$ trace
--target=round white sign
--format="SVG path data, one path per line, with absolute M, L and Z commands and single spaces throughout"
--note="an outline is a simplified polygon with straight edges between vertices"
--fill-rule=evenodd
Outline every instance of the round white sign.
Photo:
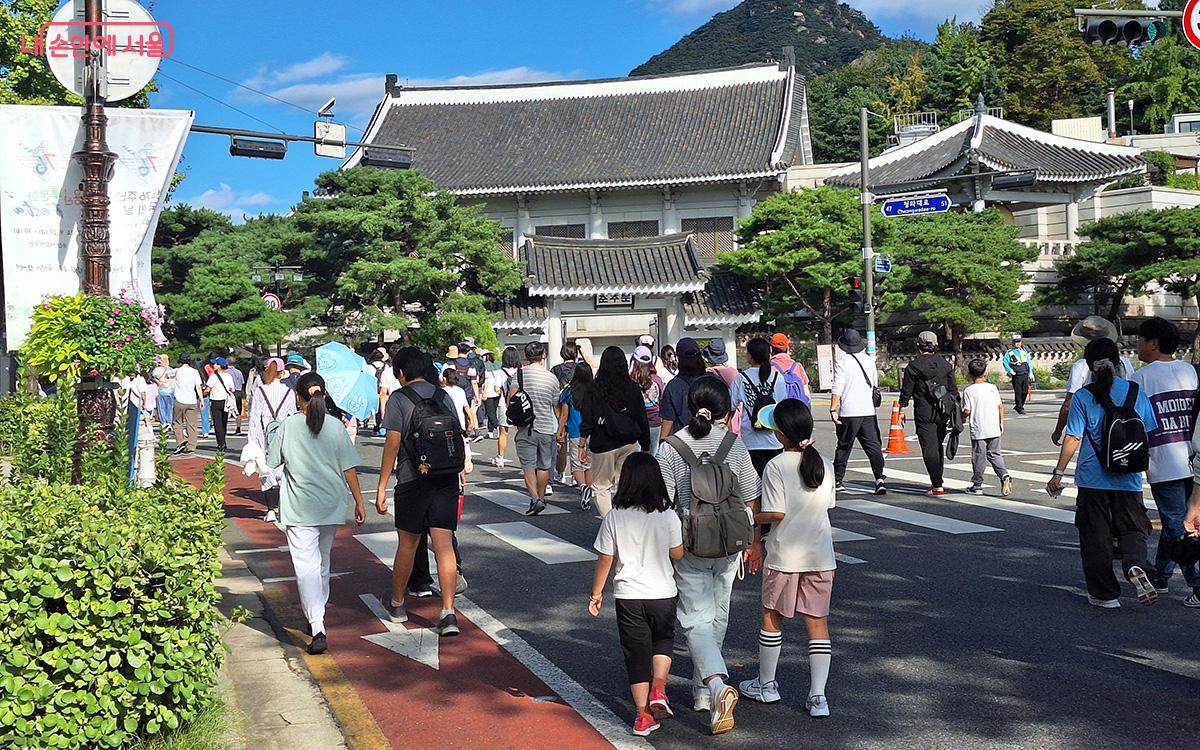
M 280 297 L 273 293 L 263 293 L 262 298 L 267 309 L 274 311 L 278 311 L 282 310 L 282 303 Z
M 78 95 L 86 98 L 84 77 L 89 47 L 99 50 L 103 61 L 106 85 L 104 94 L 106 101 L 119 101 L 135 95 L 149 83 L 157 71 L 160 60 L 170 53 L 173 42 L 169 26 L 157 25 L 150 13 L 133 0 L 103 0 L 104 25 L 100 36 L 85 26 L 84 2 L 71 0 L 56 11 L 51 22 L 45 27 L 44 50 L 50 69 L 61 84 Z
M 1182 25 L 1185 36 L 1190 43 L 1199 50 L 1200 48 L 1200 0 L 1189 0 L 1186 4 L 1183 11 Z

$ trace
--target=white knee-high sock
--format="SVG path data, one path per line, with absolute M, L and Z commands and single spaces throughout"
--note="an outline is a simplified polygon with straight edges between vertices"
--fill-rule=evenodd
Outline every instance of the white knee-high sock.
M 773 632 L 760 629 L 759 640 L 759 685 L 765 685 L 776 680 L 776 670 L 782 647 L 783 632 Z
M 825 695 L 826 684 L 830 669 L 832 654 L 830 640 L 809 640 L 810 696 Z

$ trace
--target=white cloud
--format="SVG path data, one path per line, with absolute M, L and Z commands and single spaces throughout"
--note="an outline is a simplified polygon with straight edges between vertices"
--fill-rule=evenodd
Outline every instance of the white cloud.
M 321 80 L 310 80 L 264 89 L 273 96 L 306 108 L 315 110 L 333 96 L 337 101 L 335 110 L 341 120 L 355 122 L 365 120 L 384 96 L 384 73 L 350 73 Z M 445 77 L 400 78 L 400 84 L 410 87 L 495 85 L 576 79 L 582 75 L 578 70 L 566 73 L 542 70 L 525 66 Z
M 729 9 L 737 5 L 740 0 L 650 0 L 652 7 L 678 16 L 705 16 Z
M 344 68 L 349 61 L 344 56 L 329 52 L 324 52 L 318 56 L 308 60 L 291 64 L 281 69 L 271 70 L 265 65 L 260 65 L 254 75 L 242 81 L 244 85 L 257 88 L 290 84 L 332 74 Z
M 878 26 L 894 27 L 907 21 L 920 22 L 938 22 L 955 16 L 961 22 L 969 21 L 977 22 L 991 3 L 984 0 L 897 0 L 841 0 L 861 11 Z
M 262 212 L 247 209 L 251 207 L 259 207 L 278 203 L 277 199 L 263 192 L 236 192 L 227 183 L 220 183 L 219 189 L 210 189 L 193 198 L 182 201 L 196 208 L 206 208 L 229 216 L 235 224 L 241 224 L 246 216 L 255 216 Z

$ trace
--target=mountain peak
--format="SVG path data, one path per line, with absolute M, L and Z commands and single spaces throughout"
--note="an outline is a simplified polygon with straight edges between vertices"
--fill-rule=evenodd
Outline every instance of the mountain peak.
M 745 0 L 733 9 L 720 13 L 672 46 L 632 71 L 633 76 L 677 73 L 694 70 L 726 67 L 777 59 L 785 46 L 795 46 L 797 71 L 810 78 L 856 59 L 863 51 L 875 48 L 885 40 L 880 30 L 860 12 L 836 0 Z

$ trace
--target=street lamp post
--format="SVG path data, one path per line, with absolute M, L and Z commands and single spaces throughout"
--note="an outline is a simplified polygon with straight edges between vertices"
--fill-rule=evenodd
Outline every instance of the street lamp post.
M 82 119 L 85 131 L 85 138 L 82 150 L 73 154 L 83 167 L 84 176 L 81 185 L 82 209 L 83 213 L 81 239 L 83 262 L 83 289 L 86 294 L 109 295 L 109 273 L 111 263 L 109 221 L 108 173 L 117 156 L 109 150 L 106 140 L 107 118 L 105 114 L 105 78 L 100 47 L 89 45 L 85 77 L 86 105 Z M 86 38 L 103 39 L 103 0 L 87 0 L 85 6 Z
M 866 316 L 867 355 L 875 355 L 877 350 L 876 331 L 876 319 L 874 299 L 874 253 L 872 240 L 871 211 L 874 199 L 869 186 L 869 115 L 873 113 L 863 106 L 860 110 L 860 201 L 862 209 L 863 239 L 862 249 L 864 270 L 863 275 L 864 282 L 863 305 Z

